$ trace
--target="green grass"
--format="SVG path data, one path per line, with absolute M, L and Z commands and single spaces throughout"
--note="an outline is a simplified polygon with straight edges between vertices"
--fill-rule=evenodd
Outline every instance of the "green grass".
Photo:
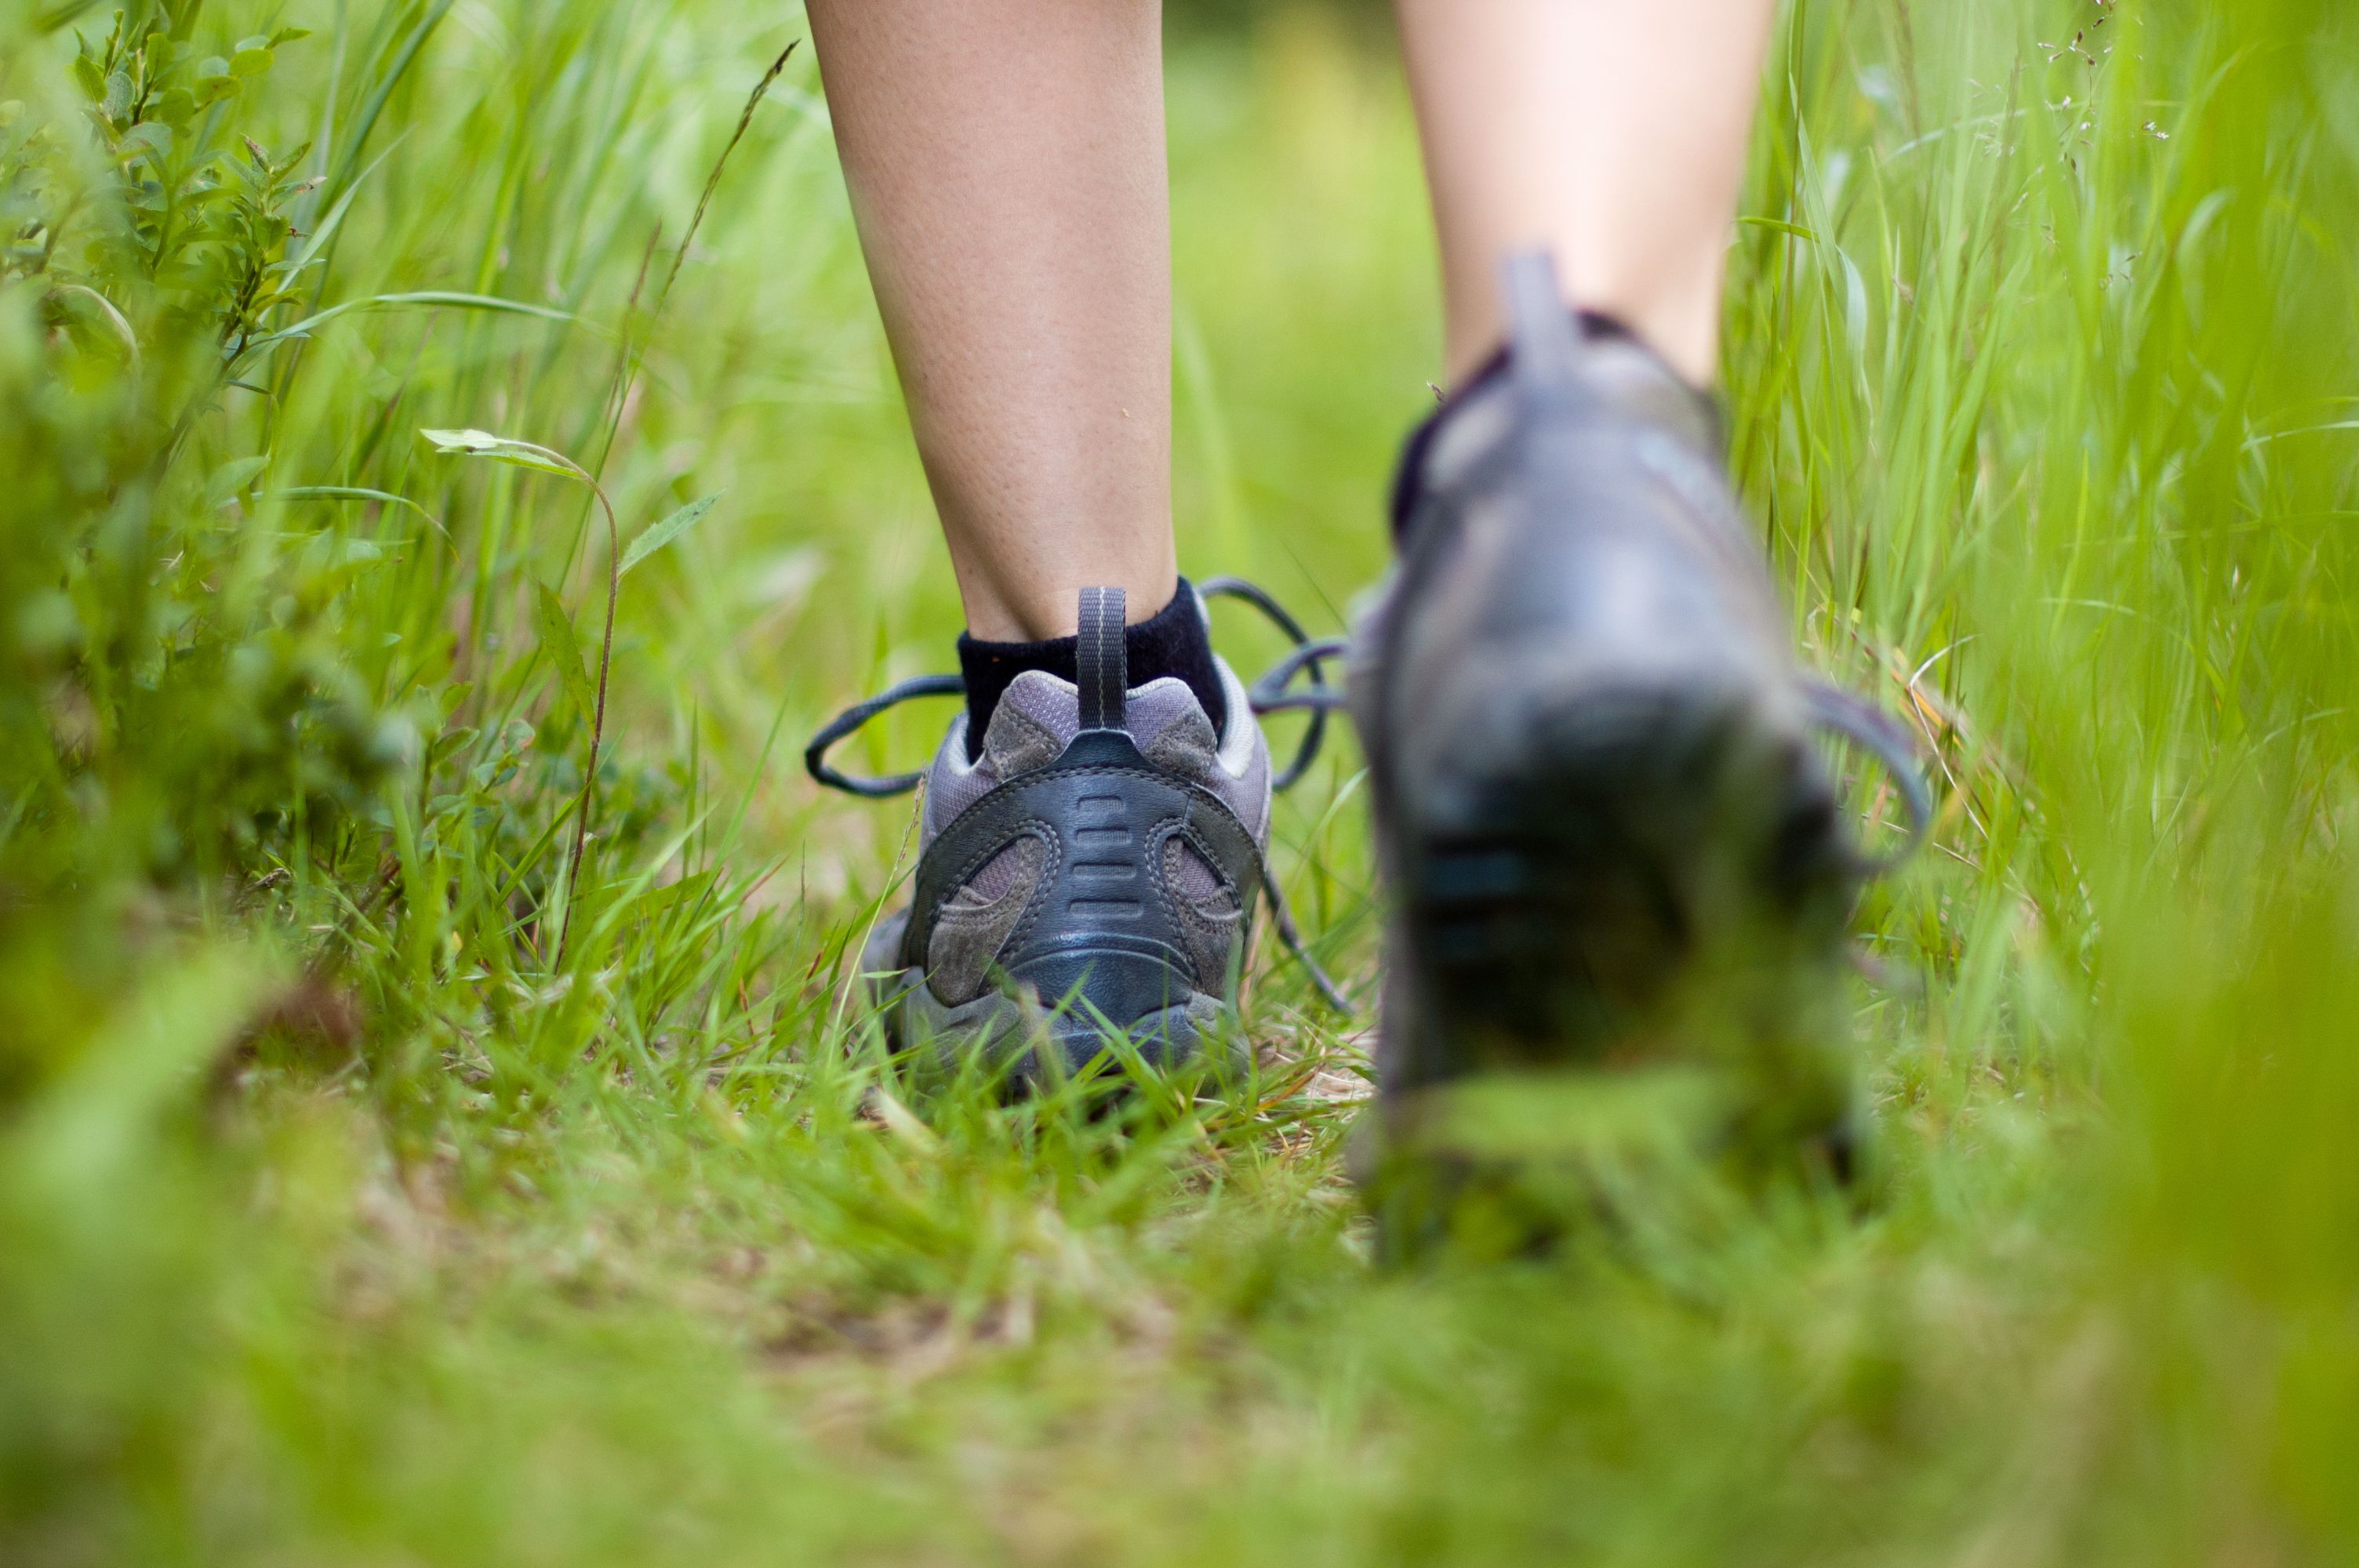
M 1939 748 L 1944 809 L 1935 848 L 1863 906 L 1857 996 L 1884 1188 L 1864 1217 L 1808 1193 L 1662 1217 L 1543 1262 L 1381 1272 L 1340 1165 L 1361 1042 L 1269 951 L 1250 1000 L 1262 1074 L 1202 1099 L 1154 1082 L 1002 1108 L 973 1085 L 921 1097 L 878 1054 L 845 962 L 907 859 L 908 815 L 820 796 L 799 773 L 802 737 L 854 695 L 945 663 L 959 618 L 853 240 L 807 50 L 755 109 L 684 254 L 679 246 L 762 70 L 803 29 L 790 8 L 545 0 L 218 0 L 168 8 L 190 42 L 172 135 L 92 124 L 67 30 L 20 5 L 0 26 L 0 1560 L 11 1563 L 1234 1562 L 2332 1563 L 2359 1554 L 2359 901 L 2348 841 L 2359 820 L 2359 33 L 2332 1 L 1800 5 L 1782 34 L 1735 252 L 1727 366 L 1733 445 L 1816 662 L 1914 719 Z M 1330 631 L 1383 565 L 1382 489 L 1438 351 L 1413 135 L 1382 35 L 1357 14 L 1275 7 L 1174 46 L 1181 559 L 1260 577 Z M 1337 753 L 1279 812 L 1280 867 L 1321 950 L 1365 998 L 1376 972 L 1356 762 Z M 588 849 L 573 874 L 611 558 L 603 513 L 569 479 L 435 450 L 418 431 L 458 427 L 547 446 L 595 472 L 627 540 L 708 494 L 712 513 L 621 579 Z M 880 723 L 868 762 L 921 756 L 940 713 Z M 1242 667 L 1276 650 L 1223 620 Z M 312 36 L 235 55 L 283 22 Z

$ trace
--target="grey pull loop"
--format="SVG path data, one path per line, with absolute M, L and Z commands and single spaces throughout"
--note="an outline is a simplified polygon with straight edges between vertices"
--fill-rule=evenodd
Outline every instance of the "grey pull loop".
M 1119 588 L 1092 587 L 1080 591 L 1076 658 L 1082 730 L 1126 730 L 1126 695 L 1125 591 Z
M 1564 297 L 1553 257 L 1544 249 L 1512 254 L 1502 267 L 1502 287 L 1508 328 L 1513 381 L 1525 395 L 1562 395 L 1580 385 L 1576 375 L 1582 346 L 1571 310 Z

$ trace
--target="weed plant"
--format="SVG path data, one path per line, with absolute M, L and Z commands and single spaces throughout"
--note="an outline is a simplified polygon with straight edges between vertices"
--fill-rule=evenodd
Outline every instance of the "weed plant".
M 1862 904 L 1854 1012 L 1873 1095 L 1879 1202 L 1802 1191 L 1651 1217 L 1539 1260 L 1385 1271 L 1342 1172 L 1377 972 L 1363 792 L 1345 743 L 1279 812 L 1280 869 L 1316 946 L 1364 1011 L 1336 1020 L 1274 951 L 1256 964 L 1247 1082 L 1167 1082 L 1113 1060 L 1032 1101 L 912 1081 L 876 1039 L 850 957 L 909 868 L 908 816 L 820 798 L 793 761 L 825 713 L 945 658 L 957 621 L 792 9 L 553 0 L 31 0 L 0 21 L 0 1562 L 30 1563 L 896 1562 L 2336 1563 L 2359 1555 L 2359 20 L 2332 0 L 2006 0 L 1948 7 L 1800 0 L 1782 26 L 1734 263 L 1725 391 L 1733 448 L 1812 656 L 1920 730 L 1941 789 L 1932 849 Z M 1172 64 L 1182 557 L 1191 571 L 1257 575 L 1331 631 L 1384 562 L 1379 496 L 1393 442 L 1430 399 L 1434 288 L 1404 96 L 1362 8 L 1295 5 L 1185 30 Z M 875 725 L 868 763 L 906 765 L 933 740 L 927 713 Z M 1892 804 L 1864 769 L 1852 803 L 1871 837 Z M 1276 650 L 1223 621 L 1241 667 Z

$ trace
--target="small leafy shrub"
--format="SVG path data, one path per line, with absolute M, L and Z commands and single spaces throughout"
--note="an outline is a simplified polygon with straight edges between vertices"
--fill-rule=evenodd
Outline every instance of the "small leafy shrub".
M 305 48 L 300 27 L 237 34 L 190 4 L 136 5 L 51 56 L 71 80 L 15 81 L 40 61 L 31 50 L 0 75 L 0 914 L 47 986 L 100 1009 L 115 973 L 221 915 L 262 922 L 318 976 L 350 970 L 387 1030 L 416 1023 L 417 982 L 473 974 L 473 1005 L 505 1014 L 512 964 L 545 969 L 561 960 L 550 913 L 583 905 L 582 857 L 625 865 L 677 815 L 689 776 L 623 762 L 599 738 L 613 634 L 578 636 L 563 598 L 520 557 L 491 589 L 531 596 L 538 636 L 484 668 L 465 669 L 446 623 L 451 579 L 399 574 L 415 552 L 456 553 L 450 528 L 400 492 L 414 453 L 366 427 L 288 431 L 313 335 L 332 317 L 413 304 L 558 315 L 471 294 L 333 300 L 330 278 L 341 231 L 365 178 L 364 124 L 332 151 L 267 139 L 286 111 L 265 94 L 284 52 Z M 0 1041 L 0 1104 L 71 1055 L 73 1029 L 29 1017 Z M 646 531 L 641 553 L 693 524 L 710 502 Z M 71 927 L 76 958 L 32 934 Z M 375 86 L 388 92 L 410 57 L 399 55 Z M 435 1016 L 464 1035 L 465 1002 Z M 332 407 L 363 401 L 336 386 Z

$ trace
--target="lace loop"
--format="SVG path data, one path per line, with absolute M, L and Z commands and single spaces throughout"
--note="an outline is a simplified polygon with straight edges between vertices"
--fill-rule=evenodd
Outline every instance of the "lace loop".
M 1813 681 L 1804 686 L 1812 721 L 1821 728 L 1859 745 L 1886 769 L 1899 790 L 1909 822 L 1908 839 L 1897 849 L 1882 857 L 1862 857 L 1861 870 L 1872 878 L 1886 876 L 1921 848 L 1930 834 L 1934 813 L 1931 793 L 1923 770 L 1923 753 L 1914 735 L 1888 715 L 1864 699 L 1834 687 Z
M 1288 689 L 1296 676 L 1307 670 L 1314 682 L 1322 682 L 1321 661 L 1343 656 L 1349 650 L 1349 638 L 1337 637 L 1303 643 L 1270 668 L 1250 687 L 1249 697 L 1256 714 L 1303 709 L 1318 715 L 1313 723 L 1323 721 L 1325 713 L 1343 707 L 1346 698 L 1340 689 L 1319 683 L 1298 693 Z
M 864 798 L 882 799 L 908 793 L 925 779 L 925 770 L 878 778 L 864 778 L 844 774 L 825 761 L 827 751 L 886 710 L 905 701 L 926 697 L 961 696 L 966 689 L 962 675 L 929 675 L 910 678 L 844 711 L 816 734 L 804 752 L 809 774 L 821 784 Z
M 1313 643 L 1299 622 L 1267 590 L 1244 578 L 1224 576 L 1209 579 L 1197 587 L 1204 599 L 1230 598 L 1255 607 L 1295 644 L 1282 665 L 1288 680 L 1307 664 L 1315 681 L 1324 679 L 1320 661 L 1338 655 L 1343 648 L 1340 639 Z M 1315 703 L 1291 698 L 1270 703 L 1264 700 L 1270 678 L 1266 674 L 1249 688 L 1248 702 L 1256 715 L 1296 708 L 1311 712 L 1311 719 L 1291 763 L 1272 781 L 1274 790 L 1286 791 L 1300 781 L 1314 763 L 1324 743 L 1328 710 L 1340 703 Z

